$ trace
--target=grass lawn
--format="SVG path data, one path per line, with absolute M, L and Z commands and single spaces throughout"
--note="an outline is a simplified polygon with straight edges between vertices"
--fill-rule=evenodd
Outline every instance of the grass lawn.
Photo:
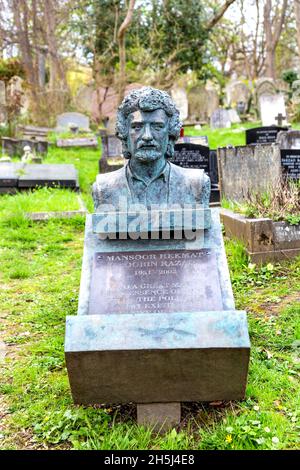
M 77 313 L 85 218 L 79 216 L 72 219 L 33 222 L 23 216 L 28 209 L 44 210 L 45 204 L 51 210 L 61 210 L 74 202 L 68 192 L 57 190 L 0 197 L 0 329 L 0 359 L 1 363 L 0 394 L 0 448 L 5 449 L 220 449 L 299 449 L 300 413 L 300 258 L 278 265 L 267 265 L 260 267 L 250 264 L 240 243 L 226 240 L 226 248 L 237 309 L 247 309 L 252 346 L 248 385 L 245 400 L 240 402 L 202 404 L 198 403 L 183 405 L 183 420 L 180 426 L 164 435 L 159 435 L 135 424 L 135 411 L 132 405 L 110 407 L 86 407 L 73 405 L 64 360 L 64 340 L 65 316 Z M 79 170 L 83 197 L 91 211 L 92 203 L 89 192 L 98 170 L 99 150 L 75 149 L 66 150 L 51 148 L 46 162 L 74 163 Z M 226 145 L 220 132 L 218 144 Z M 218 130 L 208 136 L 217 140 Z

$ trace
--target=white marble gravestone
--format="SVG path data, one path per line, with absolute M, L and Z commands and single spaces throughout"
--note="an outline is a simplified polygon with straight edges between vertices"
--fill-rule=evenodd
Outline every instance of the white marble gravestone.
M 276 125 L 285 126 L 287 125 L 286 112 L 284 97 L 282 94 L 277 94 L 275 95 L 262 95 L 259 100 L 260 111 L 262 124 L 264 126 L 269 126 Z M 284 118 L 280 124 L 276 118 L 280 113 Z

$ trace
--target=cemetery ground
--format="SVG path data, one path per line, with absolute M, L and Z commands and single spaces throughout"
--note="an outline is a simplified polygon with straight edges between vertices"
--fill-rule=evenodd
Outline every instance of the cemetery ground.
M 64 359 L 64 332 L 66 315 L 76 315 L 80 279 L 85 218 L 81 215 L 70 219 L 53 219 L 35 222 L 26 217 L 25 212 L 53 210 L 69 210 L 77 208 L 77 194 L 66 190 L 52 189 L 41 189 L 34 192 L 1 196 L 0 201 L 0 283 L 0 328 L 1 395 L 0 408 L 0 449 L 229 449 L 297 449 L 300 444 L 300 292 L 300 257 L 280 264 L 257 266 L 249 263 L 242 245 L 235 241 L 225 240 L 226 249 L 237 308 L 247 310 L 251 344 L 251 357 L 246 397 L 244 401 L 183 404 L 183 419 L 180 426 L 165 434 L 158 434 L 135 424 L 134 405 L 114 406 L 73 406 Z M 73 163 L 79 171 L 81 196 L 90 212 L 93 207 L 90 190 L 98 170 L 99 150 L 50 148 L 46 163 Z M 208 132 L 205 128 L 192 134 L 208 134 L 211 149 L 221 145 L 238 145 L 244 143 L 244 131 L 239 131 L 240 125 L 233 128 Z

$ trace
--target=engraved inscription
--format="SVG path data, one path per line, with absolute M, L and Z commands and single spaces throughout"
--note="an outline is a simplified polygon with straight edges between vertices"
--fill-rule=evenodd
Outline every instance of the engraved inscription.
M 203 311 L 218 310 L 222 309 L 222 299 L 215 253 L 207 249 L 200 250 L 182 250 L 134 252 L 96 253 L 94 257 L 89 306 L 89 314 L 165 312 Z
M 209 171 L 209 148 L 198 144 L 186 143 L 181 144 L 176 144 L 175 149 L 174 156 L 169 160 L 173 163 L 184 168 L 188 168 L 203 169 L 207 172 Z
M 300 179 L 300 150 L 296 149 L 288 149 L 290 150 L 283 149 L 285 150 L 281 150 L 281 162 L 283 169 L 284 173 L 286 174 L 288 178 L 295 179 Z
M 247 129 L 246 132 L 246 144 L 268 144 L 276 142 L 277 135 L 280 131 L 285 130 L 287 129 L 285 128 L 276 126 L 273 126 L 269 127 L 257 128 L 251 129 Z

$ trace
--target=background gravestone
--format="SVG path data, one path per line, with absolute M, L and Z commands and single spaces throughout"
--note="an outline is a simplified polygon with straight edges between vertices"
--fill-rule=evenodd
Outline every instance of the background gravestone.
M 28 94 L 26 92 L 26 87 L 22 86 L 24 85 L 24 81 L 21 77 L 17 76 L 13 76 L 9 81 L 7 85 L 7 96 L 9 101 L 12 98 L 17 94 L 20 95 L 20 101 L 21 105 L 20 110 L 20 114 L 23 115 L 27 113 L 30 105 L 30 102 Z
M 0 81 L 0 123 L 5 123 L 6 121 L 6 114 L 7 116 L 6 107 L 6 90 L 5 83 L 4 81 Z
M 208 137 L 205 135 L 201 136 L 184 136 L 179 138 L 176 142 L 176 144 L 187 143 L 197 144 L 201 145 L 208 146 Z
M 278 183 L 281 176 L 281 160 L 279 147 L 275 144 L 261 144 L 261 145 L 220 148 L 217 151 L 221 196 L 229 200 L 242 201 L 251 193 L 259 193 L 266 192 L 272 186 Z
M 277 94 L 275 95 L 265 95 L 261 96 L 259 102 L 262 126 L 283 125 L 283 126 L 287 125 L 286 112 L 284 97 L 282 94 Z M 276 118 L 280 113 L 284 118 L 280 124 Z
M 284 174 L 289 178 L 299 180 L 300 178 L 300 130 L 291 130 L 286 132 L 280 132 L 277 137 L 277 142 L 280 148 L 282 169 Z
M 295 80 L 292 84 L 292 90 L 293 92 L 292 97 L 292 101 L 293 105 L 297 105 L 300 104 L 300 80 Z
M 186 120 L 188 116 L 188 100 L 186 91 L 184 88 L 176 86 L 171 90 L 171 94 L 172 98 L 176 105 L 180 113 L 180 118 L 182 122 Z
M 125 160 L 122 153 L 122 145 L 120 139 L 113 135 L 109 135 L 103 134 L 101 135 L 102 149 L 102 153 L 101 157 L 99 161 L 99 173 L 105 173 L 110 172 L 116 170 L 120 168 L 125 165 Z
M 57 123 L 56 127 L 58 131 L 66 131 L 70 130 L 70 125 L 74 125 L 78 127 L 79 130 L 89 131 L 89 118 L 86 116 L 80 113 L 74 112 L 66 112 L 68 113 L 64 113 L 57 116 Z
M 220 108 L 213 112 L 213 113 L 210 120 L 210 125 L 212 129 L 221 128 L 229 128 L 231 127 L 231 123 L 230 116 L 228 110 L 227 110 Z
M 94 89 L 94 84 L 92 81 L 90 84 L 81 86 L 78 91 L 76 96 L 74 99 L 74 103 L 75 107 L 79 112 L 86 113 L 90 115 L 92 112 L 92 105 L 95 88 Z
M 226 93 L 226 99 L 228 107 L 236 108 L 239 103 L 243 103 L 243 108 L 246 113 L 251 95 L 251 93 L 247 85 L 243 81 L 239 80 L 235 80 L 228 83 L 225 89 Z
M 209 148 L 206 146 L 190 143 L 176 143 L 174 155 L 169 161 L 179 166 L 186 168 L 196 168 L 203 169 L 207 173 L 209 173 Z
M 232 124 L 236 124 L 241 122 L 241 120 L 236 109 L 229 109 L 228 111 L 230 120 Z
M 217 161 L 216 151 L 209 149 L 207 142 L 203 146 L 202 141 L 198 142 L 195 140 L 198 138 L 189 137 L 185 137 L 180 139 L 175 145 L 175 150 L 173 158 L 168 161 L 184 168 L 194 168 L 203 169 L 209 176 L 211 180 L 211 189 L 210 202 L 215 203 L 219 202 L 220 198 Z M 188 139 L 188 140 L 181 142 L 181 139 Z M 202 138 L 207 136 L 198 136 Z
M 275 143 L 279 132 L 286 132 L 287 128 L 276 126 L 263 126 L 265 127 L 261 127 L 249 129 L 246 130 L 246 145 L 254 144 Z
M 274 80 L 270 78 L 262 77 L 256 81 L 256 90 L 257 102 L 259 102 L 260 97 L 264 95 L 270 96 L 275 95 L 277 94 L 277 90 L 276 85 Z
M 188 115 L 191 122 L 199 122 L 208 121 L 214 111 L 218 108 L 219 104 L 219 98 L 217 90 L 211 85 L 207 84 L 206 87 L 200 86 L 196 86 L 190 89 L 188 93 L 188 101 L 189 111 Z

